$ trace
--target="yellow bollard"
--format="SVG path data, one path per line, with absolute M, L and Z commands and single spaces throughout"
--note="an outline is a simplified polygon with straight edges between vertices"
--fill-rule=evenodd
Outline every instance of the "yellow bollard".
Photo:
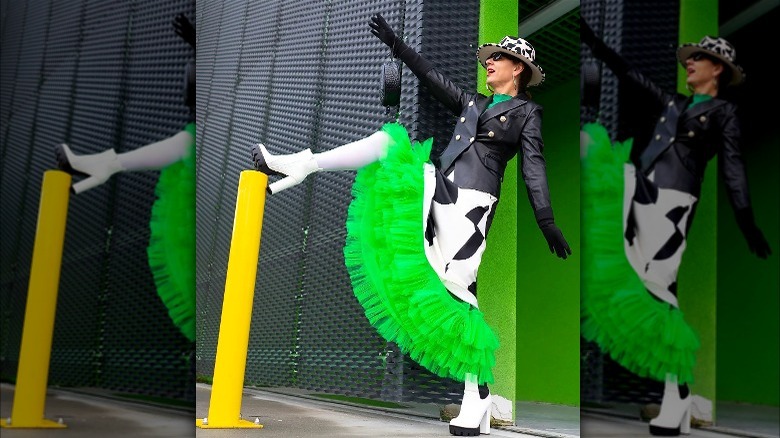
M 44 172 L 33 252 L 16 384 L 11 418 L 0 420 L 0 426 L 10 428 L 66 428 L 64 424 L 44 419 L 44 408 L 53 334 L 57 298 L 71 182 L 71 175 L 58 170 L 51 170 Z
M 240 413 L 256 276 L 267 182 L 267 176 L 259 171 L 245 170 L 240 176 L 226 280 L 212 389 L 210 400 L 208 418 L 195 420 L 198 428 L 263 428 L 261 424 L 243 420 Z

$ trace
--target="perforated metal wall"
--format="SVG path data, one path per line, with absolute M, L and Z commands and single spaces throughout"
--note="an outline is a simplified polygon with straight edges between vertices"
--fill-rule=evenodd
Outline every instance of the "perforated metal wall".
M 404 39 L 464 88 L 473 89 L 478 19 L 478 2 L 409 1 L 245 2 L 198 2 L 199 44 L 198 62 L 199 104 L 207 107 L 198 114 L 197 255 L 198 277 L 198 374 L 213 375 L 239 171 L 251 168 L 250 149 L 254 143 L 263 142 L 271 153 L 290 153 L 309 148 L 318 153 L 367 136 L 394 118 L 380 103 L 380 64 L 388 59 L 389 50 L 369 32 L 369 17 L 379 11 Z M 296 187 L 267 198 L 245 378 L 247 384 L 281 386 L 391 400 L 451 400 L 453 382 L 437 380 L 421 370 L 381 339 L 370 325 L 353 294 L 343 260 L 344 228 L 354 172 L 317 173 Z M 435 136 L 438 142 L 447 142 L 454 118 L 422 91 L 410 71 L 403 70 L 400 119 L 414 139 Z
M 181 130 L 189 118 L 182 94 L 185 65 L 195 54 L 176 34 L 171 22 L 178 12 L 193 18 L 195 5 L 191 0 L 115 2 L 87 0 L 68 2 L 43 0 L 26 2 L 2 1 L 0 112 L 0 153 L 2 157 L 0 228 L 2 234 L 0 280 L 0 304 L 2 323 L 0 370 L 4 379 L 14 380 L 16 374 L 42 176 L 45 170 L 55 168 L 54 146 L 66 142 L 79 155 L 113 148 L 122 153 L 170 136 Z M 99 387 L 113 391 L 194 402 L 193 371 L 190 364 L 193 347 L 172 323 L 155 288 L 146 253 L 149 237 L 149 218 L 158 172 L 121 173 L 99 187 L 71 197 L 62 266 L 49 377 L 51 385 Z
M 601 38 L 637 69 L 663 89 L 671 91 L 675 90 L 677 69 L 675 53 L 677 46 L 679 0 L 663 0 L 650 3 L 619 0 L 585 0 L 581 2 L 582 15 Z M 635 403 L 660 402 L 663 386 L 655 380 L 639 378 L 600 352 L 596 344 L 583 342 L 581 348 L 581 395 L 583 402 L 620 402 Z M 599 109 L 595 110 L 584 108 L 581 117 L 583 122 L 598 120 L 606 127 L 613 139 L 622 140 L 632 137 L 641 142 L 643 137 L 650 135 L 655 120 L 644 116 L 648 111 L 635 111 L 637 99 L 626 84 L 621 84 L 605 65 L 602 69 L 601 98 Z M 594 60 L 583 44 L 582 63 Z

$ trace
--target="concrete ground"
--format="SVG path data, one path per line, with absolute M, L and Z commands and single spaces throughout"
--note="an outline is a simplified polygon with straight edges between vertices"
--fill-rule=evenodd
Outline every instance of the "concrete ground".
M 170 408 L 149 404 L 123 401 L 94 394 L 53 389 L 48 389 L 44 407 L 44 418 L 55 421 L 61 418 L 68 428 L 63 429 L 23 429 L 3 428 L 0 433 L 3 438 L 71 437 L 90 438 L 122 437 L 155 438 L 192 437 L 194 433 L 194 415 L 191 410 Z M 0 384 L 0 417 L 6 419 L 12 415 L 14 385 Z
M 201 438 L 268 437 L 367 437 L 450 437 L 447 423 L 438 420 L 439 409 L 436 405 L 405 403 L 406 409 L 368 408 L 353 404 L 319 399 L 304 391 L 287 389 L 271 391 L 245 388 L 240 411 L 244 418 L 252 421 L 256 418 L 265 426 L 261 429 L 201 429 L 195 427 L 195 418 L 202 418 L 208 415 L 211 391 L 211 385 L 198 384 L 195 412 L 185 409 L 175 409 L 147 403 L 127 402 L 108 397 L 109 393 L 92 389 L 70 390 L 48 389 L 45 402 L 44 418 L 55 421 L 62 419 L 67 429 L 2 429 L 2 438 L 73 437 L 88 438 L 121 437 L 197 437 Z M 491 429 L 491 436 L 521 438 L 528 437 L 573 438 L 577 436 L 561 432 L 575 429 L 578 433 L 578 421 L 572 421 L 571 412 L 562 413 L 542 407 L 529 405 L 523 408 L 528 423 Z M 6 419 L 12 415 L 14 385 L 2 384 L 0 388 L 0 418 Z M 547 428 L 533 429 L 540 424 Z M 547 416 L 553 420 L 541 421 Z
M 196 410 L 170 408 L 147 403 L 127 402 L 100 395 L 100 391 L 90 390 L 79 391 L 48 389 L 45 407 L 45 418 L 56 421 L 61 418 L 68 427 L 64 429 L 2 429 L 2 438 L 73 437 L 93 438 L 114 437 L 194 437 L 202 438 L 273 437 L 449 437 L 447 423 L 438 420 L 438 406 L 427 404 L 404 403 L 406 408 L 368 408 L 344 402 L 325 401 L 301 390 L 264 390 L 245 388 L 240 411 L 245 419 L 252 421 L 256 418 L 265 426 L 261 429 L 201 429 L 195 427 L 195 419 L 208 416 L 211 386 L 198 383 Z M 518 425 L 497 427 L 491 430 L 491 436 L 521 438 L 526 437 L 573 438 L 578 436 L 600 438 L 649 438 L 647 423 L 627 416 L 584 409 L 580 415 L 576 415 L 577 408 L 563 409 L 540 405 L 518 404 Z M 778 437 L 777 409 L 758 410 L 741 406 L 726 409 L 723 405 L 719 412 L 723 419 L 718 428 L 692 429 L 691 438 L 721 438 L 729 436 L 761 438 Z M 0 383 L 0 418 L 8 418 L 11 414 L 14 386 Z
M 447 423 L 438 420 L 438 409 L 435 405 L 407 404 L 408 409 L 379 408 L 368 408 L 349 403 L 319 400 L 302 391 L 298 394 L 286 394 L 273 390 L 263 390 L 244 388 L 241 406 L 241 417 L 252 422 L 257 418 L 264 427 L 260 429 L 197 429 L 195 437 L 200 438 L 278 437 L 292 438 L 299 437 L 363 437 L 367 438 L 384 437 L 450 437 Z M 534 431 L 513 427 L 491 428 L 491 436 L 520 438 L 533 437 L 569 438 L 576 435 L 555 433 L 539 430 Z M 197 419 L 207 417 L 209 413 L 211 386 L 198 383 L 196 394 L 197 399 L 196 412 Z

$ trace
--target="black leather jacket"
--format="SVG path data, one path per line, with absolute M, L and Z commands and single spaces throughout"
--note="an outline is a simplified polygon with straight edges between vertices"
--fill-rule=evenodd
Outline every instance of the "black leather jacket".
M 456 125 L 449 144 L 441 154 L 439 168 L 446 175 L 454 174 L 454 181 L 459 187 L 476 189 L 499 197 L 502 180 L 507 163 L 519 152 L 521 157 L 521 173 L 526 185 L 529 200 L 538 220 L 552 217 L 541 133 L 542 107 L 528 98 L 526 94 L 521 93 L 508 101 L 502 102 L 484 111 L 494 98 L 477 93 L 466 93 L 440 73 L 426 60 L 412 50 L 408 50 L 399 56 L 410 69 L 437 99 L 458 116 Z
M 692 97 L 664 92 L 649 79 L 631 67 L 616 53 L 598 40 L 592 48 L 594 55 L 605 62 L 621 81 L 628 82 L 641 89 L 639 95 L 647 101 L 640 106 L 658 113 L 658 108 L 662 107 L 648 144 L 634 145 L 641 148 L 637 166 L 646 175 L 654 174 L 654 183 L 660 187 L 679 190 L 700 197 L 701 187 L 707 162 L 716 155 L 720 153 L 722 173 L 732 207 L 737 211 L 750 206 L 750 202 L 745 167 L 740 148 L 740 125 L 736 113 L 736 105 L 717 97 L 688 108 Z

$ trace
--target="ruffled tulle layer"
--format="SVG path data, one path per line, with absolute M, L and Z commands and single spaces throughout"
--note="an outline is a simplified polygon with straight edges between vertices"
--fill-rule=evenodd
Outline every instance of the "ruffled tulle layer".
M 152 208 L 150 224 L 151 235 L 149 245 L 147 249 L 149 264 L 152 271 L 158 294 L 164 303 L 173 322 L 190 341 L 195 340 L 195 156 L 194 149 L 195 125 L 191 123 L 184 128 L 193 136 L 193 144 L 190 152 L 186 157 L 162 170 L 155 190 L 157 198 Z

